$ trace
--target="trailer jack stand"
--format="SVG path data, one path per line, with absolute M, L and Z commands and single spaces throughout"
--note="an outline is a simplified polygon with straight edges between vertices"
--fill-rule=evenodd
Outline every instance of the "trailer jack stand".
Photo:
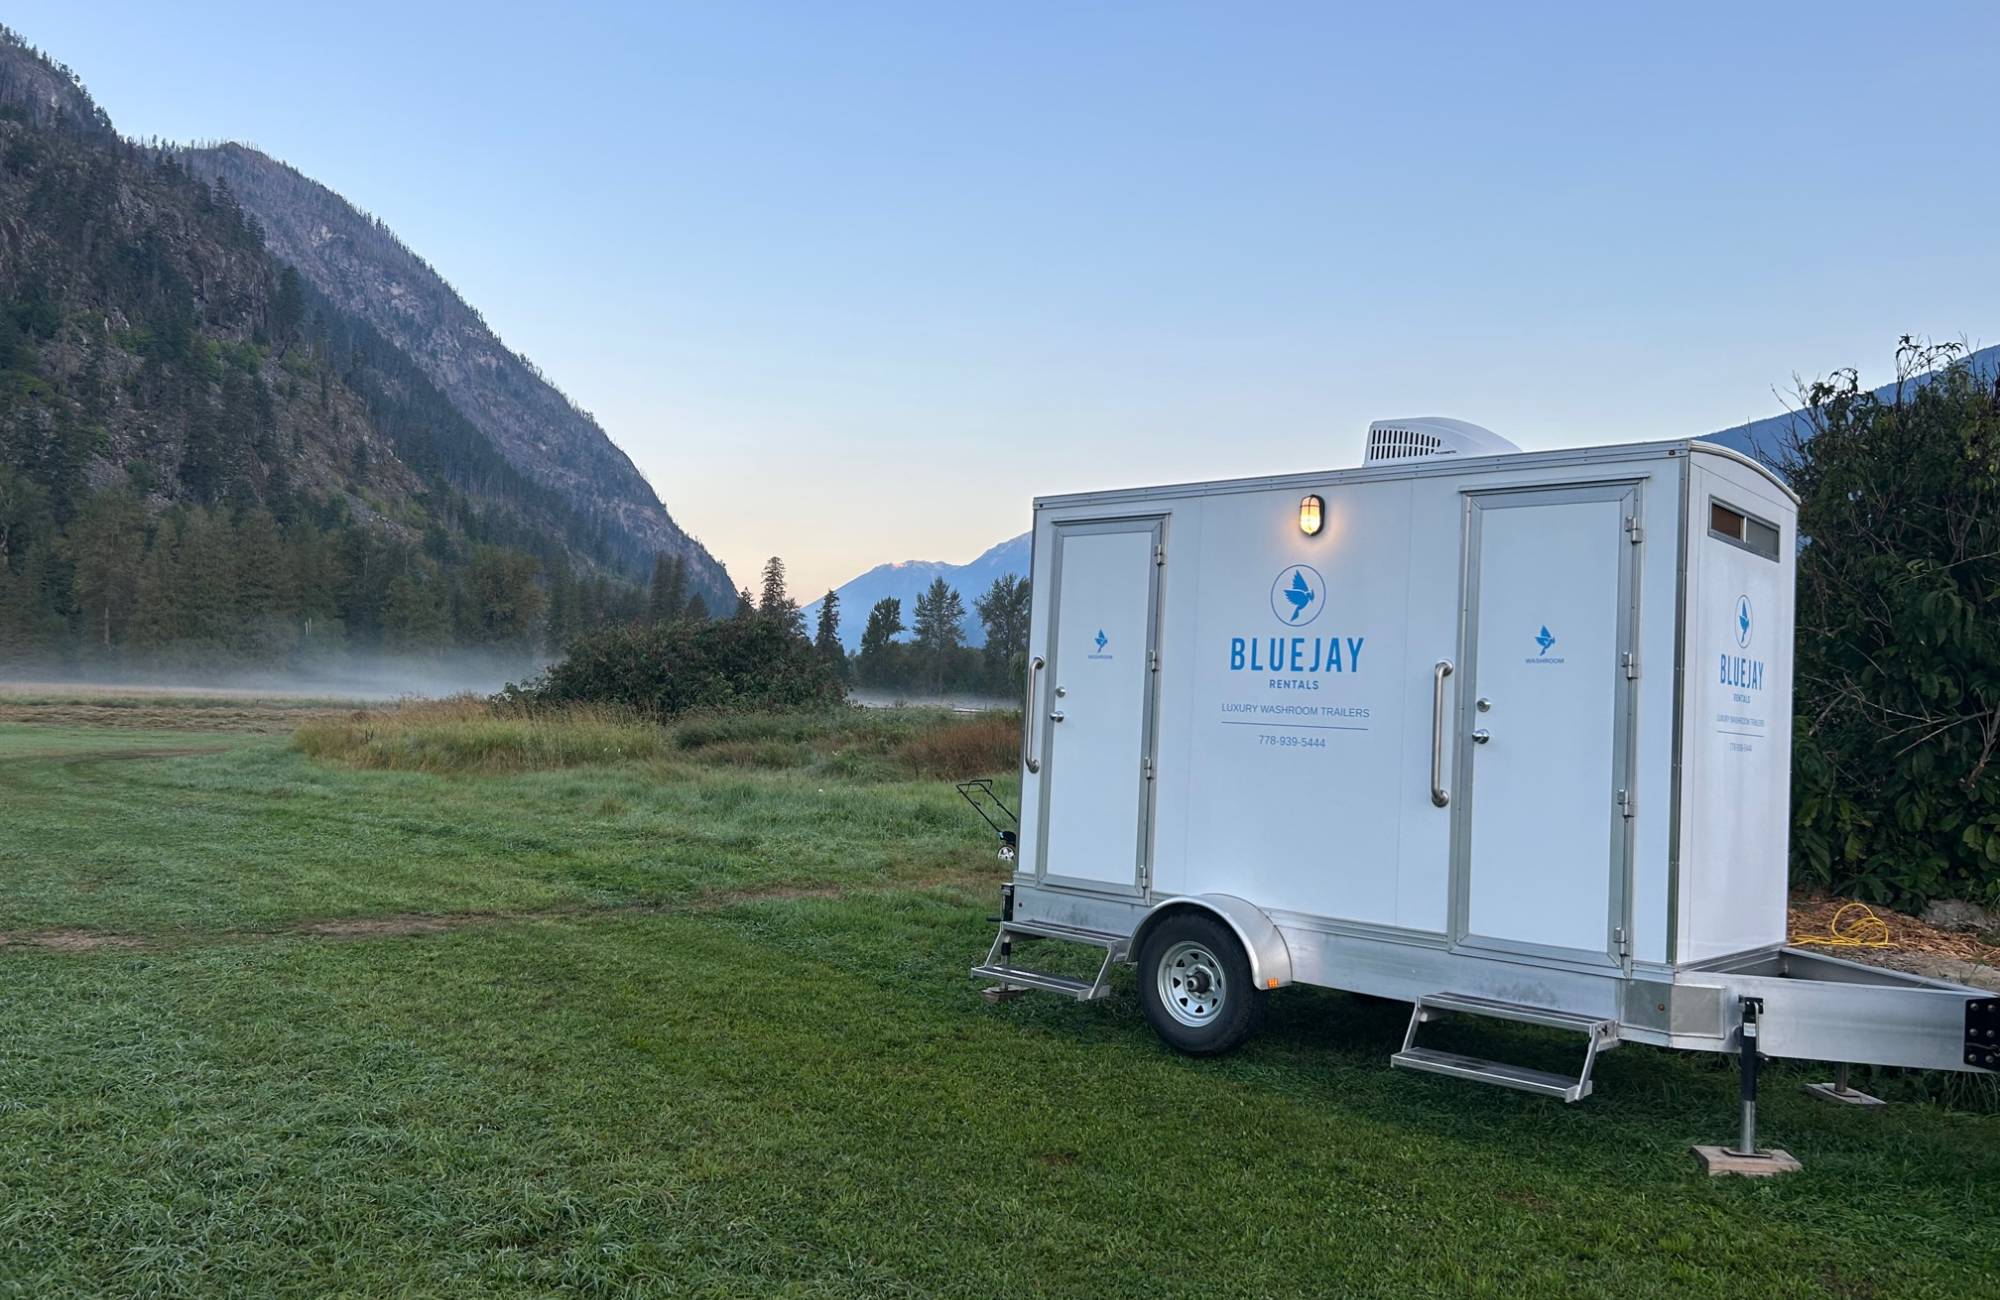
M 1886 1104 L 1882 1099 L 1850 1087 L 1848 1083 L 1849 1066 L 1845 1061 L 1836 1064 L 1836 1077 L 1831 1083 L 1813 1083 L 1805 1085 L 1805 1092 L 1821 1100 L 1867 1108 L 1880 1107 Z
M 1741 1001 L 1742 1023 L 1739 1038 L 1741 1129 L 1739 1142 L 1735 1148 L 1697 1145 L 1693 1149 L 1695 1156 L 1711 1176 L 1734 1174 L 1755 1177 L 1767 1177 L 1801 1170 L 1800 1162 L 1784 1150 L 1773 1149 L 1760 1151 L 1756 1147 L 1756 1127 L 1758 1018 L 1762 1010 L 1762 999 L 1744 996 Z

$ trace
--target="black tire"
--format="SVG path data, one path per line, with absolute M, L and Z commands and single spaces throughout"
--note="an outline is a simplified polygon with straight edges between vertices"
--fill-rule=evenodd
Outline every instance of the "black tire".
M 1147 933 L 1137 959 L 1141 1000 L 1148 1023 L 1168 1045 L 1187 1055 L 1210 1056 L 1235 1049 L 1256 1029 L 1264 1013 L 1265 993 L 1253 988 L 1249 960 L 1233 931 L 1215 916 L 1193 910 L 1166 916 Z M 1162 965 L 1171 962 L 1173 967 L 1163 980 Z

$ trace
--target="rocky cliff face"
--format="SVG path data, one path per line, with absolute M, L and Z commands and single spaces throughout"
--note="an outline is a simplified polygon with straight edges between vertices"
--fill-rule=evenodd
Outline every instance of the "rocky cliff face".
M 235 198 L 261 225 L 269 248 L 338 306 L 360 317 L 410 357 L 515 467 L 564 496 L 576 509 L 602 522 L 608 541 L 640 573 L 655 552 L 682 557 L 689 567 L 691 590 L 701 591 L 711 608 L 728 609 L 735 589 L 720 563 L 676 525 L 646 480 L 589 415 L 575 407 L 520 356 L 509 349 L 448 283 L 381 224 L 298 171 L 245 146 L 230 145 L 182 151 L 180 158 L 195 175 L 225 183 Z
M 282 274 L 242 215 L 175 164 L 124 142 L 67 72 L 0 32 L 0 468 L 24 473 L 47 493 L 59 518 L 93 490 L 130 483 L 157 505 L 306 497 L 399 536 L 412 536 L 428 486 L 373 424 L 364 397 L 302 340 L 301 301 L 285 295 Z
M 116 137 L 107 115 L 93 102 L 74 73 L 64 65 L 26 47 L 12 32 L 0 27 L 0 103 L 5 105 L 20 122 L 39 128 L 59 127 L 104 139 Z

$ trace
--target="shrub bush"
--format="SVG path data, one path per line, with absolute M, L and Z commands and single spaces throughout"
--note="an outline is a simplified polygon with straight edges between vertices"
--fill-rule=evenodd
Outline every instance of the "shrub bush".
M 1807 391 L 1804 415 L 1813 432 L 1790 447 L 1788 474 L 1800 493 L 1795 731 L 1792 877 L 1801 885 L 1912 909 L 1941 896 L 2000 902 L 2000 500 L 2000 392 L 1950 347 L 1930 347 L 1905 339 L 1890 401 L 1861 390 L 1851 370 Z
M 683 620 L 665 624 L 609 628 L 573 641 L 565 658 L 523 688 L 510 688 L 514 697 L 543 705 L 597 704 L 618 706 L 660 719 L 696 710 L 791 710 L 828 707 L 844 701 L 845 689 L 832 665 L 805 640 L 775 620 L 753 617 L 710 621 Z

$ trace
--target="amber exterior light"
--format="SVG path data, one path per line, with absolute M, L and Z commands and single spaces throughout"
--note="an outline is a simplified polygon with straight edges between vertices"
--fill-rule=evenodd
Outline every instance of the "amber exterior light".
M 1307 495 L 1301 501 L 1299 507 L 1299 526 L 1301 531 L 1308 536 L 1317 535 L 1321 530 L 1323 523 L 1323 499 L 1317 495 Z

